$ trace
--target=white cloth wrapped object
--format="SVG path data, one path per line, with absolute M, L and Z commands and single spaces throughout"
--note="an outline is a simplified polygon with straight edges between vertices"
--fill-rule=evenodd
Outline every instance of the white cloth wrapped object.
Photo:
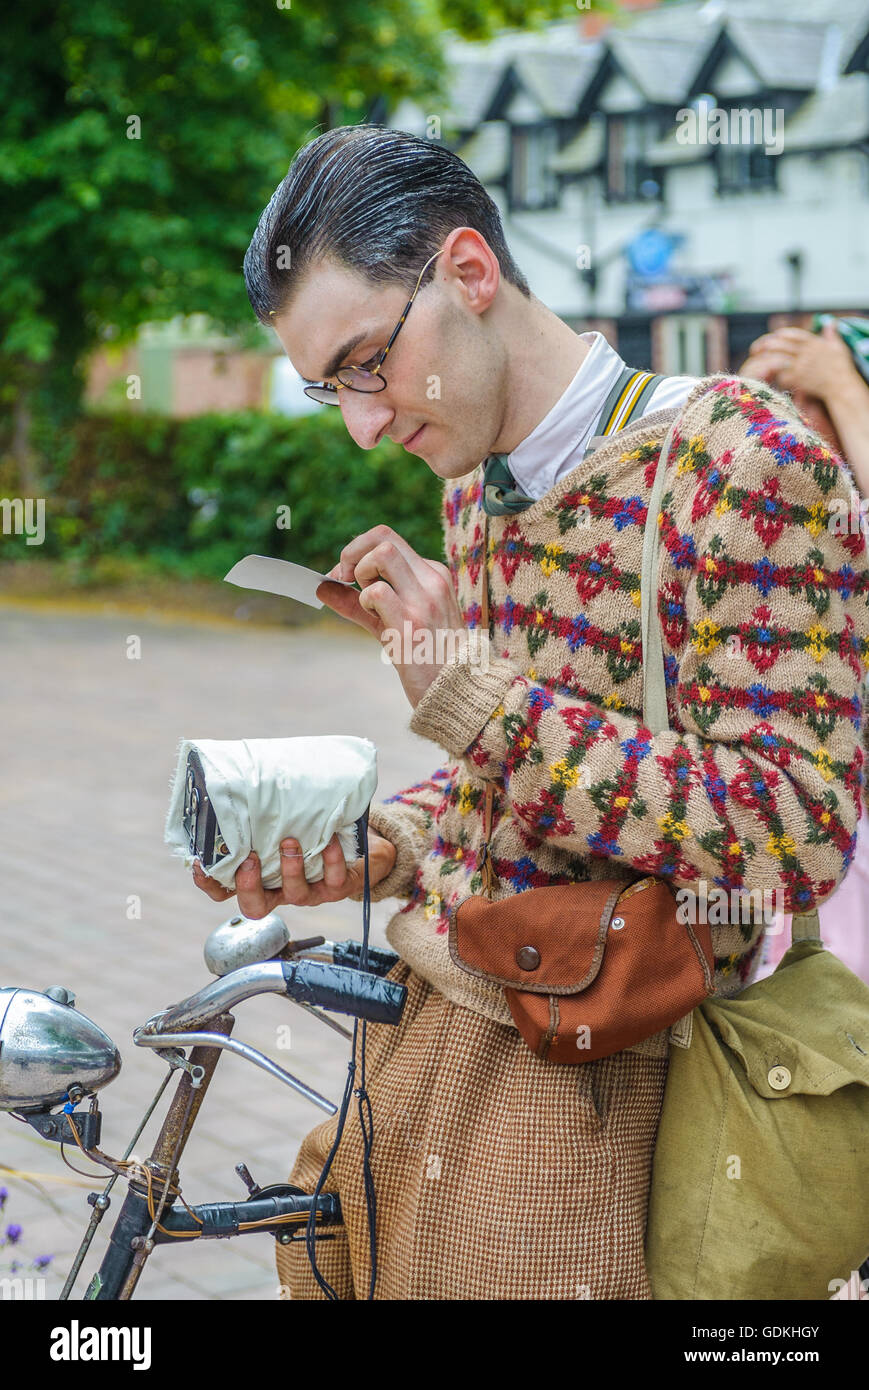
M 347 862 L 358 858 L 355 824 L 369 806 L 377 785 L 376 748 L 368 739 L 337 735 L 333 736 L 226 741 L 212 740 L 181 740 L 165 829 L 165 841 L 191 866 L 193 861 L 183 819 L 187 757 L 191 747 L 199 754 L 210 799 L 229 854 L 210 870 L 210 876 L 226 887 L 233 888 L 236 871 L 253 849 L 260 859 L 264 888 L 281 886 L 280 841 L 289 836 L 300 842 L 306 881 L 315 882 L 324 877 L 322 852 L 336 831 Z

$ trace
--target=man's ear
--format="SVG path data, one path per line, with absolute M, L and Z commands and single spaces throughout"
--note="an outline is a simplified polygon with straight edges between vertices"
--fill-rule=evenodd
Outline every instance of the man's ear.
M 440 263 L 449 283 L 457 287 L 466 305 L 472 312 L 480 314 L 490 307 L 496 296 L 500 283 L 500 266 L 495 254 L 482 234 L 470 227 L 456 228 L 446 240 Z

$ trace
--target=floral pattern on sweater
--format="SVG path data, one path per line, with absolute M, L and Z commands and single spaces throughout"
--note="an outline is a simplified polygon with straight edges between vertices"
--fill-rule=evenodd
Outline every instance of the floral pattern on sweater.
M 810 908 L 836 889 L 853 857 L 862 781 L 863 681 L 869 649 L 869 575 L 863 534 L 837 534 L 830 520 L 850 501 L 851 478 L 843 464 L 801 420 L 788 398 L 757 383 L 719 376 L 699 381 L 681 411 L 660 506 L 657 610 L 663 634 L 670 730 L 653 736 L 642 724 L 641 557 L 648 498 L 671 412 L 650 414 L 608 442 L 524 513 L 489 520 L 485 557 L 480 470 L 445 490 L 445 548 L 458 599 L 468 627 L 480 625 L 483 564 L 489 571 L 491 656 L 488 668 L 458 663 L 445 665 L 415 711 L 409 727 L 443 747 L 451 760 L 428 780 L 372 810 L 372 825 L 398 846 L 396 866 L 374 895 L 409 898 L 388 928 L 389 940 L 411 966 L 454 1001 L 510 1024 L 500 989 L 465 974 L 450 960 L 446 942 L 449 909 L 481 887 L 482 806 L 487 782 L 496 789 L 492 850 L 500 897 L 545 884 L 656 874 L 677 888 L 778 891 L 788 911 Z M 762 929 L 749 923 L 713 927 L 716 993 L 733 993 L 749 978 Z

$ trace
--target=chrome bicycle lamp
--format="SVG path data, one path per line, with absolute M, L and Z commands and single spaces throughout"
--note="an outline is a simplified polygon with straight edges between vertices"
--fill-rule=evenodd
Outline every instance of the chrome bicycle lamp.
M 72 1086 L 78 1086 L 88 1094 L 108 1084 L 121 1069 L 120 1053 L 106 1033 L 74 1007 L 74 995 L 63 987 L 53 986 L 43 993 L 20 988 L 0 988 L 0 1110 L 15 1111 L 43 1110 L 64 1100 Z

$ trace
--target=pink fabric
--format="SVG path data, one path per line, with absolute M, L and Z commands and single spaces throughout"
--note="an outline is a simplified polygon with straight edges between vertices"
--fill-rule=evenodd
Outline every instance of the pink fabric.
M 840 887 L 819 909 L 821 936 L 824 944 L 852 971 L 869 984 L 869 816 L 865 812 L 859 821 L 855 857 Z M 762 943 L 760 964 L 752 978 L 760 979 L 770 974 L 778 964 L 790 945 L 791 916 L 778 917 L 773 927 L 767 929 Z

